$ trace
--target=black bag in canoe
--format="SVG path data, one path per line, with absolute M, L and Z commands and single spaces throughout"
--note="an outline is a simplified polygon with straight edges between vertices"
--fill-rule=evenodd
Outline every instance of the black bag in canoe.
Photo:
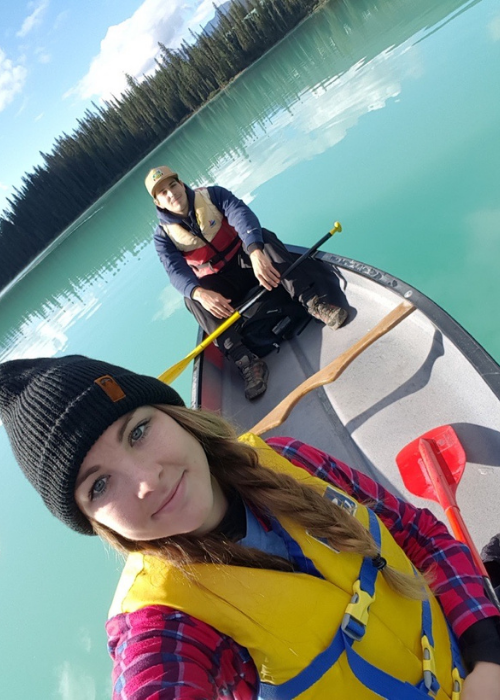
M 256 302 L 246 311 L 236 325 L 244 343 L 253 353 L 260 357 L 264 357 L 274 350 L 278 350 L 282 341 L 290 339 L 302 331 L 311 319 L 311 317 L 300 303 L 292 299 L 281 286 L 268 293 L 260 300 Z

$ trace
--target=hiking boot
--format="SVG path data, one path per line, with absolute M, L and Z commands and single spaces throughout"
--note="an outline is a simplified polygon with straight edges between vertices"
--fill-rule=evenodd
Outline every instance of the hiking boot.
M 314 318 L 319 320 L 334 330 L 340 328 L 347 318 L 348 314 L 347 310 L 337 306 L 324 302 L 317 296 L 316 296 L 307 302 L 306 307 L 309 314 Z
M 263 360 L 252 354 L 251 356 L 245 355 L 235 362 L 238 369 L 243 378 L 245 386 L 245 397 L 249 400 L 253 400 L 266 391 L 267 387 L 267 381 L 269 372 L 266 364 Z

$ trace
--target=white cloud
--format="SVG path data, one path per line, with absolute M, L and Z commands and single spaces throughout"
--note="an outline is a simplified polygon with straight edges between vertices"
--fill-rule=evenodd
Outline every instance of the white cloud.
M 6 54 L 0 48 L 0 113 L 12 101 L 17 93 L 21 92 L 24 86 L 27 74 L 26 68 L 22 64 L 15 65 L 12 60 L 7 58 Z
M 198 31 L 200 25 L 204 25 L 214 14 L 212 0 L 145 0 L 130 18 L 119 24 L 110 27 L 101 43 L 100 53 L 92 61 L 89 71 L 64 97 L 74 95 L 82 99 L 88 99 L 96 96 L 104 100 L 120 94 L 127 88 L 125 74 L 141 79 L 144 74 L 152 73 L 156 68 L 155 59 L 159 54 L 158 41 L 172 48 L 179 46 L 183 38 L 189 38 L 188 30 Z M 217 5 L 223 0 L 217 0 Z
M 20 115 L 25 109 L 29 102 L 29 100 L 27 96 L 25 95 L 23 98 L 22 102 L 15 115 L 16 117 Z
M 20 37 L 24 37 L 42 22 L 43 16 L 49 4 L 49 0 L 41 0 L 37 3 L 30 3 L 28 7 L 33 7 L 33 11 L 31 13 L 24 21 L 21 28 L 17 33 L 16 36 Z
M 9 186 L 4 184 L 5 183 L 0 182 L 0 190 L 2 190 L 7 191 L 9 188 Z
M 85 652 L 90 653 L 92 646 L 92 640 L 90 630 L 84 627 L 81 627 L 79 633 L 79 641 L 81 646 Z
M 57 15 L 53 23 L 52 30 L 57 31 L 60 27 L 64 25 L 68 19 L 70 15 L 70 11 L 68 10 L 64 10 Z
M 256 124 L 244 145 L 245 154 L 238 158 L 230 151 L 210 169 L 209 182 L 230 183 L 232 190 L 248 203 L 251 199 L 251 195 L 259 186 L 295 164 L 319 155 L 342 141 L 363 116 L 372 111 L 381 109 L 401 95 L 404 81 L 419 78 L 423 72 L 421 55 L 410 39 L 399 47 L 382 52 L 369 61 L 360 61 L 344 73 L 333 77 L 328 82 L 319 84 L 302 94 L 296 102 L 273 114 L 266 123 L 265 131 Z M 292 141 L 295 148 L 289 148 Z
M 493 41 L 500 41 L 500 14 L 493 18 L 493 19 L 488 26 L 489 33 Z
M 36 48 L 35 53 L 36 57 L 39 63 L 45 64 L 51 62 L 52 58 L 52 57 L 45 49 L 41 48 Z
M 95 682 L 93 678 L 85 673 L 80 669 L 73 667 L 69 662 L 65 662 L 61 668 L 57 671 L 58 679 L 58 695 L 64 700 L 95 700 L 96 696 L 96 691 Z
M 34 121 L 36 122 L 43 118 L 44 114 L 44 112 L 43 112 L 39 114 L 34 118 Z
M 167 285 L 162 291 L 159 297 L 160 309 L 153 315 L 153 320 L 163 321 L 167 319 L 179 309 L 183 306 L 183 298 L 171 285 Z
M 54 300 L 44 302 L 43 315 L 36 312 L 30 313 L 20 320 L 19 329 L 14 339 L 9 340 L 9 344 L 4 347 L 0 346 L 0 363 L 9 359 L 27 359 L 39 357 L 52 357 L 59 353 L 63 353 L 67 349 L 69 329 L 80 319 L 89 317 L 99 308 L 101 304 L 93 290 L 89 288 L 82 293 L 74 294 L 69 292 Z M 47 254 L 47 249 L 41 256 Z M 7 288 L 1 292 L 6 293 Z
M 480 269 L 489 265 L 491 260 L 500 259 L 500 237 L 498 233 L 500 230 L 500 208 L 495 209 L 484 209 L 473 212 L 467 217 L 466 222 L 469 234 L 467 238 L 468 245 L 466 251 L 466 257 L 467 261 L 475 266 L 475 269 Z

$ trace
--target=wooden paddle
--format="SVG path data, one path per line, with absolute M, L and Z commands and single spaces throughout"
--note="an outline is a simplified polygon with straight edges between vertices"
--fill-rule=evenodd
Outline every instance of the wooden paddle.
M 485 589 L 492 603 L 500 610 L 500 605 L 487 571 L 460 512 L 456 499 L 456 490 L 463 474 L 466 463 L 466 453 L 451 425 L 444 425 L 427 432 L 404 447 L 395 458 L 406 488 L 413 494 L 439 503 L 444 510 L 455 538 L 466 544 L 469 548 L 475 564 L 483 578 Z
M 239 319 L 241 318 L 242 314 L 268 291 L 262 286 L 254 295 L 229 317 L 219 325 L 217 329 L 209 335 L 184 358 L 180 361 L 163 372 L 158 378 L 162 381 L 168 384 L 172 382 L 184 371 L 191 361 L 204 351 L 211 343 Z M 342 228 L 340 222 L 335 222 L 333 228 L 286 269 L 281 277 L 286 277 L 300 264 L 332 236 L 337 232 L 341 232 Z
M 357 342 L 328 365 L 314 374 L 299 385 L 268 414 L 252 428 L 251 432 L 260 435 L 282 424 L 287 418 L 298 401 L 306 394 L 316 388 L 336 380 L 356 357 L 379 338 L 396 326 L 405 318 L 414 311 L 416 307 L 408 301 L 403 301 L 380 321 L 377 325 Z

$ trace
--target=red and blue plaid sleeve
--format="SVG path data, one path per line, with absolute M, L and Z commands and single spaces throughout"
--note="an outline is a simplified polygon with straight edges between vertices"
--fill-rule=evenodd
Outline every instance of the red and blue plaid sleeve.
M 222 697 L 237 700 L 256 700 L 258 683 L 256 669 L 247 650 L 213 628 L 186 614 L 164 606 L 150 606 L 131 613 L 116 615 L 107 621 L 108 646 L 113 662 L 113 700 L 210 700 Z
M 390 531 L 396 541 L 414 564 L 422 572 L 432 570 L 434 578 L 433 591 L 438 598 L 445 614 L 458 638 L 474 623 L 485 618 L 498 616 L 498 612 L 485 595 L 481 578 L 474 565 L 467 547 L 453 538 L 445 525 L 441 522 L 427 509 L 420 509 L 397 497 L 366 475 L 351 468 L 318 449 L 291 438 L 280 437 L 267 439 L 267 444 L 294 464 L 306 470 L 311 474 L 338 487 L 359 502 L 369 504 Z
M 255 667 L 247 650 L 210 626 L 183 613 L 164 606 L 150 606 L 138 611 L 113 617 L 107 623 L 109 650 L 114 662 L 113 675 L 113 700 L 209 700 L 221 697 L 236 700 L 256 700 L 258 681 Z M 341 489 L 361 503 L 368 502 L 418 569 L 422 571 L 432 570 L 434 577 L 434 590 L 455 633 L 459 637 L 475 623 L 499 615 L 484 594 L 481 578 L 473 565 L 468 549 L 450 535 L 445 525 L 437 520 L 429 510 L 417 508 L 392 494 L 370 478 L 317 449 L 290 438 L 272 438 L 267 441 L 270 446 L 297 466 Z

